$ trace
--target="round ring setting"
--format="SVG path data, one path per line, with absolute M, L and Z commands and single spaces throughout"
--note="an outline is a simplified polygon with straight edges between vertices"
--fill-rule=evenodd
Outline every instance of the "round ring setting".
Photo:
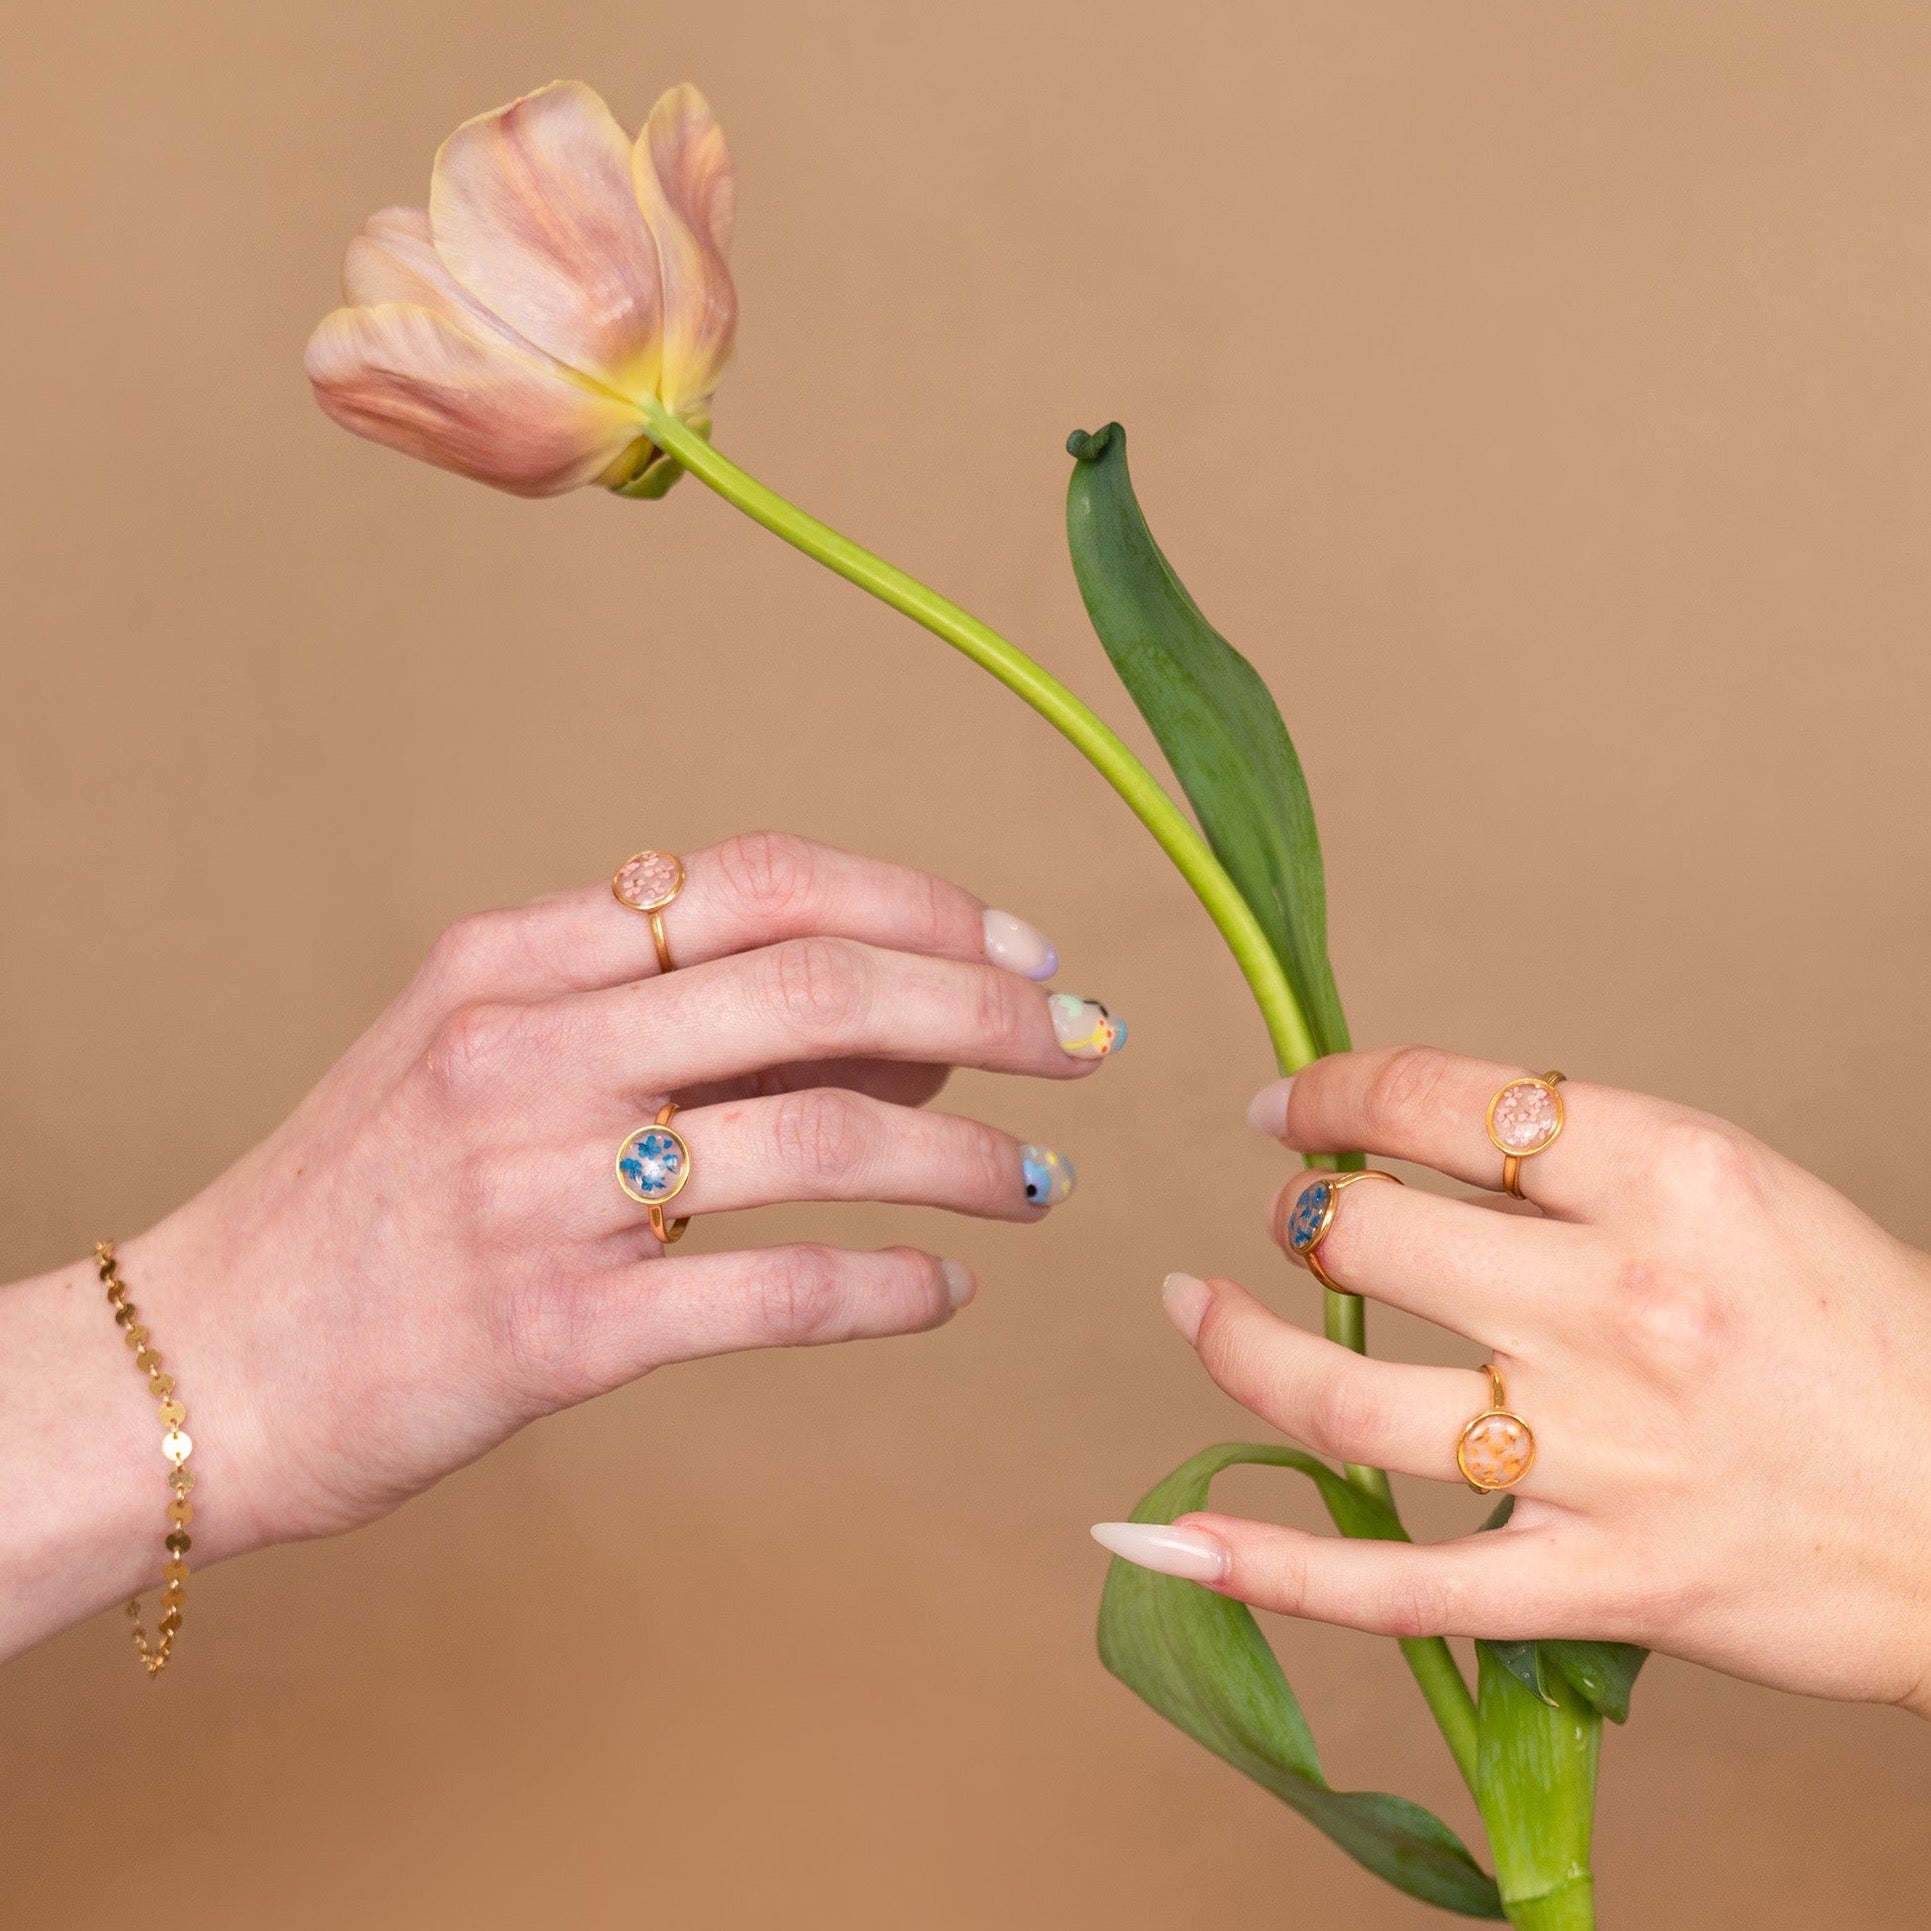
M 1535 1461 L 1536 1442 L 1528 1423 L 1508 1408 L 1502 1375 L 1492 1362 L 1483 1368 L 1490 1385 L 1491 1405 L 1464 1425 L 1456 1442 L 1456 1465 L 1471 1489 L 1481 1494 L 1511 1489 L 1525 1477 Z
M 633 1130 L 620 1145 L 615 1162 L 618 1181 L 626 1196 L 646 1207 L 652 1232 L 662 1245 L 668 1246 L 681 1236 L 688 1224 L 687 1218 L 666 1223 L 663 1206 L 681 1192 L 690 1177 L 692 1158 L 687 1140 L 668 1123 L 677 1110 L 676 1102 L 667 1102 L 652 1123 Z
M 662 921 L 662 910 L 675 900 L 685 885 L 685 868 L 677 854 L 646 849 L 631 856 L 612 876 L 612 893 L 619 903 L 647 917 L 661 972 L 668 973 L 675 968 Z
M 1321 1262 L 1318 1249 L 1333 1227 L 1340 1195 L 1349 1185 L 1366 1180 L 1382 1180 L 1401 1185 L 1400 1177 L 1384 1171 L 1370 1169 L 1324 1176 L 1299 1194 L 1288 1213 L 1282 1231 L 1283 1244 L 1292 1256 L 1302 1262 L 1328 1288 L 1337 1292 L 1351 1292 L 1332 1279 Z
M 1545 1150 L 1559 1137 L 1566 1121 L 1566 1109 L 1559 1089 L 1566 1076 L 1560 1071 L 1552 1070 L 1540 1076 L 1525 1076 L 1504 1084 L 1490 1101 L 1485 1121 L 1488 1138 L 1503 1156 L 1503 1186 L 1512 1197 L 1524 1198 L 1520 1184 L 1521 1161 Z

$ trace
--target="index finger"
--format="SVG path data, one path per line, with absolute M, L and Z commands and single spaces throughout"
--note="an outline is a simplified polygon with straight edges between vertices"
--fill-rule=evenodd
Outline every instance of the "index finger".
M 684 858 L 684 885 L 659 914 L 675 964 L 692 965 L 799 937 L 828 936 L 941 958 L 991 962 L 1040 980 L 1058 970 L 1057 954 L 1042 934 L 943 878 L 786 834 L 762 832 L 735 837 Z M 446 934 L 431 962 L 431 976 L 454 985 L 461 998 L 525 1001 L 611 987 L 655 976 L 660 970 L 649 919 L 618 900 L 607 881 L 463 920 Z

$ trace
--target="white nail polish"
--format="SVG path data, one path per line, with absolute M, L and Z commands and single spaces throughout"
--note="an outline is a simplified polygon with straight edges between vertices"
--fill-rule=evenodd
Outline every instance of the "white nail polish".
M 1212 1298 L 1212 1291 L 1204 1281 L 1183 1272 L 1174 1272 L 1166 1275 L 1162 1288 L 1163 1304 L 1169 1318 L 1190 1344 L 1196 1343 L 1204 1314 Z
M 1203 1584 L 1218 1584 L 1227 1576 L 1231 1555 L 1224 1543 L 1205 1532 L 1159 1524 L 1108 1522 L 1094 1525 L 1090 1532 L 1094 1540 L 1116 1556 L 1152 1571 Z
M 1038 982 L 1050 978 L 1059 970 L 1059 957 L 1053 943 L 1035 928 L 1008 912 L 988 907 L 983 914 L 985 954 L 989 962 Z
M 1278 1139 L 1285 1138 L 1289 1097 L 1293 1083 L 1293 1075 L 1264 1086 L 1250 1101 L 1246 1117 L 1248 1125 L 1254 1129 Z
M 962 1262 L 945 1258 L 940 1264 L 951 1307 L 956 1311 L 974 1298 L 977 1284 L 972 1270 Z
M 1127 1029 L 1125 1022 L 1098 1002 L 1063 993 L 1055 993 L 1048 1000 L 1049 1013 L 1059 1044 L 1069 1056 L 1081 1059 L 1104 1059 L 1119 1050 L 1126 1043 Z

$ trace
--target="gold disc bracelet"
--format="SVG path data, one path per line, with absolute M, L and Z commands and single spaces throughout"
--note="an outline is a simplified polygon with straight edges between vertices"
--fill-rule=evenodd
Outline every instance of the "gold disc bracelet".
M 170 1465 L 167 1480 L 172 1493 L 166 1512 L 164 1585 L 156 1638 L 152 1645 L 142 1625 L 138 1595 L 125 1604 L 133 1641 L 150 1679 L 159 1674 L 169 1661 L 181 1622 L 191 1540 L 187 1529 L 195 1514 L 189 1497 L 197 1478 L 185 1465 L 194 1446 L 183 1428 L 185 1413 L 173 1376 L 163 1371 L 163 1363 L 118 1273 L 114 1244 L 103 1240 L 94 1247 L 99 1277 L 125 1341 L 156 1400 L 165 1431 L 160 1450 Z

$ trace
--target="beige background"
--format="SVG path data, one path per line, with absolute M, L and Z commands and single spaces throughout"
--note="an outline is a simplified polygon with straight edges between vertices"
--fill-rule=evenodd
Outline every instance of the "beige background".
M 6 690 L 0 748 L 0 1276 L 41 1269 L 160 1214 L 272 1124 L 378 1009 L 452 914 L 601 873 L 630 849 L 778 823 L 952 873 L 1058 936 L 1068 978 L 1131 1017 L 1132 1051 L 1076 1092 L 966 1082 L 955 1096 L 1076 1156 L 1080 1197 L 1036 1232 L 862 1211 L 766 1215 L 749 1233 L 914 1239 L 970 1257 L 987 1285 L 971 1315 L 929 1340 L 685 1368 L 537 1430 L 374 1531 L 207 1575 L 178 1670 L 148 1689 L 110 1621 L 77 1630 L 0 1672 L 0 1922 L 86 1931 L 166 1916 L 203 1927 L 1414 1925 L 1432 1921 L 1142 1710 L 1091 1657 L 1100 1558 L 1083 1533 L 1193 1447 L 1242 1427 L 1157 1315 L 1164 1266 L 1231 1269 L 1308 1309 L 1257 1227 L 1280 1158 L 1238 1124 L 1265 1049 L 1232 971 L 1162 862 L 1066 748 L 985 679 L 685 485 L 664 505 L 511 502 L 350 440 L 312 409 L 299 352 L 365 212 L 422 193 L 433 145 L 459 119 L 559 74 L 593 81 L 628 120 L 682 76 L 713 94 L 741 163 L 743 336 L 718 435 L 741 460 L 948 589 L 1123 715 L 1076 601 L 1058 532 L 1067 430 L 1123 417 L 1153 521 L 1207 607 L 1280 691 L 1310 768 L 1330 851 L 1338 965 L 1358 1031 L 1570 1066 L 1721 1110 L 1823 1171 L 1899 1232 L 1926 1240 L 1926 604 L 1931 595 L 1931 17 L 1910 4 L 875 5 L 362 0 L 157 7 L 82 1 L 17 9 L 4 44 Z M 1621 1926 L 1931 1926 L 1918 1871 L 1931 1803 L 1931 1732 L 1891 1712 L 1826 1708 L 1661 1664 L 1608 1752 L 1599 1864 Z M 1337 1781 L 1398 1788 L 1473 1821 L 1391 1651 L 1364 1638 L 1278 1627 Z M 1456 1359 L 1454 1344 L 1383 1316 L 1381 1345 Z M 1418 1519 L 1443 1530 L 1470 1511 L 1437 1495 Z

